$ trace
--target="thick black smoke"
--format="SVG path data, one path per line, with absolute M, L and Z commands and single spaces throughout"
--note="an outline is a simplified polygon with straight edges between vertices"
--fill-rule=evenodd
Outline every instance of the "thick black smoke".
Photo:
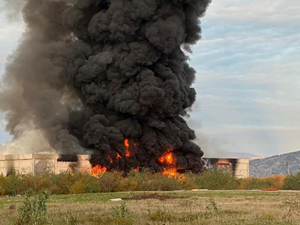
M 60 154 L 70 154 L 91 151 L 93 155 L 92 162 L 115 169 L 126 170 L 137 167 L 149 167 L 158 172 L 163 166 L 158 159 L 168 151 L 172 152 L 176 159 L 176 166 L 181 169 L 190 169 L 196 172 L 201 170 L 203 151 L 190 140 L 195 139 L 195 135 L 182 117 L 195 101 L 196 93 L 191 86 L 195 78 L 195 70 L 188 65 L 186 56 L 182 50 L 197 42 L 200 38 L 199 18 L 203 16 L 211 0 L 80 0 L 76 2 L 71 0 L 25 0 L 23 15 L 26 27 L 22 42 L 8 64 L 5 80 L 0 95 L 0 108 L 7 112 L 8 125 L 7 129 L 14 135 L 17 124 L 29 122 L 42 131 L 52 147 Z M 129 140 L 130 147 L 123 146 L 125 138 Z

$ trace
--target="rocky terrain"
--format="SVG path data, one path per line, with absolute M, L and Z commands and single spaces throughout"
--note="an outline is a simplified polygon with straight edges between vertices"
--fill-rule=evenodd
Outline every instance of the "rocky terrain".
M 296 173 L 300 171 L 300 151 L 296 151 L 298 152 L 293 152 L 274 156 L 266 158 L 251 160 L 250 163 L 250 176 L 253 177 L 265 177 L 273 175 L 282 174 L 284 175 L 287 174 L 287 162 L 289 165 L 289 173 L 292 174 Z

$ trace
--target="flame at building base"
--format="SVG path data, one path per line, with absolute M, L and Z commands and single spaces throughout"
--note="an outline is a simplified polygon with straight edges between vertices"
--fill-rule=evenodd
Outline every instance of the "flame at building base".
M 91 170 L 91 175 L 95 177 L 99 177 L 103 176 L 103 174 L 107 172 L 107 168 L 100 165 L 98 165 L 94 166 Z

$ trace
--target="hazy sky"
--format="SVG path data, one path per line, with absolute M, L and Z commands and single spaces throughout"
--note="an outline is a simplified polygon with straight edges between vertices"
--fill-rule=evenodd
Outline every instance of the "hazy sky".
M 300 150 L 300 26 L 300 0 L 215 0 L 210 6 L 206 15 L 202 20 L 203 38 L 193 49 L 193 54 L 190 55 L 191 63 L 197 71 L 197 79 L 194 85 L 198 93 L 197 101 L 190 114 L 189 123 L 198 132 L 200 139 L 205 134 L 205 141 L 222 150 L 237 152 L 245 152 L 265 156 Z M 9 24 L 4 21 L 4 17 L 0 11 L 0 74 L 4 74 L 6 57 L 15 49 L 22 30 L 22 23 Z M 0 113 L 0 144 L 10 139 L 9 135 L 4 131 L 4 115 Z M 203 148 L 204 152 L 208 154 L 207 149 Z

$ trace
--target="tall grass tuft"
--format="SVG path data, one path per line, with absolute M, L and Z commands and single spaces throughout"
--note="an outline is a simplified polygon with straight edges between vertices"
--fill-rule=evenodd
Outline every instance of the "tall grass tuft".
M 34 195 L 34 191 L 30 189 L 26 192 L 26 193 L 24 200 L 22 204 L 19 209 L 20 215 L 16 222 L 15 221 L 15 225 L 23 224 L 34 225 L 39 225 L 50 224 L 50 221 L 47 215 L 47 208 L 46 203 L 50 195 L 49 192 L 45 191 L 42 192 L 38 195 Z

